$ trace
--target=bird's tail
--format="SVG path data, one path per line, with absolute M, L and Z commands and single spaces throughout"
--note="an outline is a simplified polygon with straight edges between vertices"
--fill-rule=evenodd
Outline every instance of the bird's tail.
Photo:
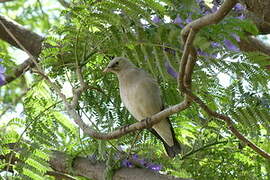
M 172 126 L 169 120 L 170 119 L 167 119 L 170 124 L 170 127 L 173 138 L 173 146 L 169 146 L 163 139 L 153 128 L 149 129 L 155 136 L 163 142 L 163 144 L 168 156 L 172 158 L 181 153 L 181 146 L 177 139 L 176 139 L 174 131 Z
M 169 146 L 166 142 L 163 141 L 163 144 L 168 155 L 168 156 L 172 158 L 181 153 L 181 146 L 178 141 L 175 137 L 174 132 L 173 134 L 173 144 L 174 142 L 173 146 Z

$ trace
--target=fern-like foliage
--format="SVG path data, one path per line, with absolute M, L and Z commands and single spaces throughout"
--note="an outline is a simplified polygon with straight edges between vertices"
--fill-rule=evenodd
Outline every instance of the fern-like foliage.
M 62 11 L 61 18 L 65 20 L 51 30 L 51 34 L 43 42 L 50 46 L 42 51 L 40 58 L 42 66 L 50 78 L 58 84 L 66 95 L 71 95 L 64 84 L 74 87 L 80 86 L 75 73 L 76 64 L 83 68 L 83 77 L 92 88 L 84 92 L 80 98 L 79 104 L 76 110 L 87 124 L 97 131 L 110 132 L 121 126 L 133 123 L 134 120 L 122 104 L 119 95 L 117 78 L 111 74 L 105 75 L 101 71 L 114 56 L 127 56 L 133 63 L 151 73 L 158 81 L 162 90 L 165 107 L 179 103 L 183 98 L 177 89 L 177 81 L 167 71 L 165 63 L 169 63 L 174 69 L 178 70 L 183 47 L 180 37 L 182 28 L 172 21 L 179 15 L 183 19 L 191 18 L 195 19 L 201 16 L 195 9 L 190 8 L 182 9 L 182 4 L 188 7 L 196 5 L 186 1 L 157 0 L 137 0 L 79 1 L 75 0 L 70 8 Z M 161 143 L 146 131 L 140 132 L 136 141 L 137 134 L 129 134 L 119 139 L 108 141 L 100 141 L 84 135 L 81 131 L 68 116 L 62 101 L 46 83 L 38 76 L 32 76 L 35 84 L 23 99 L 24 112 L 22 117 L 13 119 L 9 122 L 9 126 L 19 128 L 19 133 L 9 129 L 1 132 L 1 157 L 11 154 L 21 162 L 14 165 L 7 159 L 0 163 L 1 167 L 9 166 L 16 172 L 12 175 L 24 179 L 42 179 L 46 172 L 51 170 L 48 162 L 50 150 L 57 150 L 64 151 L 73 155 L 82 155 L 97 154 L 99 160 L 108 160 L 108 156 L 122 149 L 128 153 L 136 153 L 164 165 L 164 171 L 183 177 L 220 178 L 231 179 L 244 177 L 250 180 L 260 173 L 260 168 L 265 169 L 266 164 L 259 156 L 243 145 L 231 135 L 225 123 L 209 116 L 195 104 L 186 110 L 170 117 L 178 139 L 185 145 L 183 157 L 177 157 L 175 161 L 168 161 Z M 235 43 L 236 41 L 232 34 L 242 37 L 248 32 L 257 35 L 257 30 L 253 24 L 247 20 L 243 21 L 234 18 L 230 15 L 222 23 L 205 28 L 196 36 L 195 45 L 198 51 L 206 51 L 207 55 L 199 55 L 193 76 L 192 87 L 194 92 L 213 110 L 231 117 L 239 130 L 246 136 L 270 153 L 269 136 L 270 125 L 269 72 L 263 68 L 265 64 L 260 62 L 269 57 L 261 54 L 236 52 L 227 50 L 223 40 L 228 39 Z M 231 161 L 238 163 L 234 167 L 226 165 Z M 213 48 L 212 42 L 220 43 L 219 47 Z M 159 18 L 158 22 L 153 21 L 154 16 Z M 8 146 L 14 143 L 17 148 Z M 218 173 L 217 167 L 221 169 Z M 213 146 L 217 148 L 207 148 Z

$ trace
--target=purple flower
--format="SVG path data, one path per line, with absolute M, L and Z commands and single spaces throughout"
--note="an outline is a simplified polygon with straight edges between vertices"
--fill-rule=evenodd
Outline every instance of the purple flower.
M 196 0 L 197 4 L 199 5 L 200 9 L 196 10 L 198 9 L 196 8 L 195 7 L 196 11 L 198 11 L 202 14 L 204 15 L 212 13 L 210 8 L 206 5 L 204 0 Z
M 241 4 L 239 3 L 237 3 L 234 8 L 233 10 L 239 15 L 235 18 L 242 20 L 246 18 L 244 14 L 245 7 Z
M 198 55 L 203 56 L 215 58 L 218 56 L 215 54 L 208 54 L 207 52 L 203 51 L 200 49 L 197 50 Z
M 220 6 L 222 2 L 220 1 L 222 0 L 213 0 L 212 3 L 216 6 Z
M 157 164 L 149 163 L 148 163 L 146 167 L 146 168 L 156 171 L 160 171 L 162 168 L 162 166 Z
M 161 22 L 161 20 L 156 14 L 152 20 L 155 24 L 156 22 L 156 24 Z
M 146 166 L 147 162 L 146 163 L 145 159 L 139 159 L 138 161 L 142 166 Z
M 196 1 L 198 4 L 202 2 L 204 2 L 204 0 L 196 0 Z
M 234 11 L 239 12 L 243 11 L 244 9 L 245 11 L 245 8 L 242 4 L 238 3 L 237 3 L 234 8 Z
M 209 54 L 204 51 L 203 51 L 200 49 L 198 49 L 197 52 L 198 55 L 203 56 L 209 56 Z
M 0 67 L 0 86 L 4 84 L 5 82 L 5 77 L 4 72 L 5 74 L 5 69 L 1 64 Z M 4 60 L 2 59 L 0 59 L 0 62 Z
M 212 12 L 212 10 L 210 9 L 208 9 L 204 6 L 200 8 L 202 9 L 200 10 L 203 15 L 211 14 Z
M 96 163 L 98 160 L 98 158 L 96 154 L 89 154 L 91 155 L 87 155 L 87 157 L 92 163 Z
M 237 42 L 240 42 L 240 37 L 238 35 L 234 34 L 232 34 L 232 35 Z
M 129 168 L 134 167 L 133 164 L 126 159 L 125 158 L 122 162 L 122 166 L 124 167 L 128 167 Z
M 185 20 L 187 24 L 191 22 L 192 22 L 192 18 L 190 16 Z
M 239 52 L 239 48 L 232 43 L 231 41 L 226 39 L 225 41 L 224 39 L 224 44 L 227 48 L 228 49 L 232 51 Z
M 178 75 L 178 74 L 167 60 L 165 63 L 166 64 L 164 64 L 168 74 L 169 74 L 176 79 L 177 79 Z
M 235 17 L 238 19 L 242 20 L 246 18 L 244 14 L 239 15 L 241 16 Z
M 162 166 L 160 165 L 149 162 L 148 162 L 144 159 L 139 159 L 139 156 L 137 154 L 133 154 L 135 155 L 132 155 L 132 160 L 134 161 L 130 162 L 128 159 L 124 159 L 121 163 L 122 167 L 126 167 L 131 168 L 136 166 L 136 164 L 138 165 L 137 163 L 141 164 L 143 167 L 156 171 L 160 171 L 162 168 Z
M 133 160 L 138 160 L 138 156 L 139 155 L 136 154 L 132 155 Z
M 176 18 L 175 18 L 173 23 L 176 24 L 182 28 L 184 27 L 183 23 L 182 25 L 183 21 L 179 15 L 178 14 Z
M 1 65 L 0 66 L 0 74 L 3 74 L 5 72 L 5 68 Z
M 218 8 L 218 7 L 219 6 L 215 5 L 211 8 L 212 12 L 216 12 Z
M 211 46 L 215 48 L 218 47 L 220 47 L 220 44 L 216 42 L 211 42 Z

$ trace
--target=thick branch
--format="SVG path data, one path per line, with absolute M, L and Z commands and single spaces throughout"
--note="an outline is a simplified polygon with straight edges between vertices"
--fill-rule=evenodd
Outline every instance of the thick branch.
M 73 89 L 73 98 L 71 102 L 72 103 L 69 103 L 66 97 L 61 91 L 61 90 L 57 84 L 53 83 L 49 77 L 45 75 L 45 74 L 37 64 L 37 66 L 41 75 L 44 77 L 47 82 L 55 91 L 60 97 L 63 101 L 65 105 L 67 111 L 69 115 L 82 130 L 84 133 L 88 135 L 97 139 L 101 139 L 106 140 L 111 139 L 115 139 L 127 134 L 128 133 L 147 128 L 151 127 L 167 117 L 178 112 L 182 111 L 187 108 L 190 104 L 190 103 L 187 98 L 181 103 L 168 108 L 156 114 L 149 118 L 145 119 L 141 121 L 128 126 L 122 127 L 119 129 L 109 133 L 104 133 L 98 132 L 94 130 L 82 120 L 80 116 L 75 109 L 78 103 L 79 96 L 80 96 L 83 91 L 87 88 L 86 84 L 84 81 L 82 76 L 80 67 L 78 65 L 76 72 L 81 85 L 82 86 L 76 89 Z
M 201 108 L 207 112 L 208 114 L 220 119 L 224 120 L 227 124 L 228 127 L 235 136 L 246 144 L 250 147 L 256 152 L 267 159 L 270 159 L 270 154 L 269 154 L 257 146 L 240 133 L 234 126 L 233 121 L 228 117 L 211 110 L 201 99 L 193 94 L 191 90 L 186 87 L 191 86 L 191 80 L 186 78 L 190 78 L 196 61 L 196 51 L 190 49 L 194 49 L 193 45 L 193 41 L 196 34 L 200 29 L 208 25 L 212 24 L 217 23 L 223 19 L 229 12 L 233 8 L 236 3 L 236 0 L 226 0 L 222 5 L 218 11 L 211 15 L 207 15 L 192 22 L 185 27 L 182 31 L 182 39 L 185 44 L 184 52 L 183 52 L 180 64 L 180 75 L 178 83 L 180 90 L 192 100 L 198 104 L 199 104 Z M 188 59 L 189 55 L 194 57 Z
M 34 66 L 34 64 L 29 57 L 28 59 L 23 62 L 23 63 L 19 65 L 15 68 L 14 69 L 12 75 L 9 75 L 5 76 L 5 81 L 3 85 L 7 84 L 15 80 L 22 75 L 27 71 L 29 70 L 29 68 Z
M 70 160 L 72 160 L 72 156 L 70 156 L 62 152 L 56 151 L 52 152 L 52 157 L 49 162 L 50 162 L 52 168 L 57 171 L 60 172 L 68 174 L 72 174 L 76 176 L 81 176 L 92 179 L 99 180 L 103 180 L 104 178 L 105 171 L 106 167 L 105 163 L 98 162 L 92 163 L 89 159 L 82 157 L 75 157 L 72 162 L 72 168 L 67 165 L 67 162 L 71 162 Z M 153 180 L 167 180 L 171 179 L 178 180 L 185 180 L 182 178 L 177 178 L 159 174 L 147 169 L 139 168 L 121 168 L 120 170 L 116 171 L 116 172 L 113 178 L 115 180 L 123 179 L 124 180 L 140 180 L 144 179 Z
M 215 24 L 221 21 L 230 11 L 235 5 L 237 2 L 237 0 L 226 0 L 219 9 L 215 13 L 209 14 L 198 19 L 197 19 L 185 26 L 181 33 L 185 38 L 182 39 L 186 39 L 187 36 L 191 28 L 196 32 L 198 30 L 208 25 Z
M 84 157 L 78 157 L 80 156 L 75 157 L 59 151 L 52 151 L 50 155 L 50 160 L 48 161 L 51 167 L 55 172 L 51 171 L 45 173 L 55 177 L 61 177 L 67 179 L 74 179 L 65 175 L 66 174 L 73 176 L 79 176 L 87 178 L 87 179 L 104 180 L 104 177 L 106 168 L 106 164 L 103 162 L 93 162 L 89 159 Z M 144 179 L 151 180 L 189 180 L 191 179 L 178 178 L 161 174 L 148 169 L 140 168 L 121 168 L 115 172 L 113 179 L 116 180 L 140 180 Z M 9 155 L 1 155 L 0 160 L 7 160 L 9 157 Z M 14 160 L 10 162 L 14 165 L 20 160 L 14 157 Z M 24 151 L 22 149 L 15 151 Z M 24 162 L 19 162 L 22 163 Z
M 268 0 L 240 0 L 243 5 L 244 3 L 247 8 L 248 12 L 248 14 L 247 12 L 249 19 L 253 19 L 252 20 L 256 25 L 260 32 L 260 34 L 269 34 L 270 32 L 270 1 Z
M 131 132 L 135 132 L 135 131 L 151 127 L 159 122 L 163 119 L 169 116 L 178 112 L 182 111 L 188 107 L 190 103 L 186 100 L 181 103 L 168 108 L 158 113 L 147 119 L 145 119 L 139 122 L 135 123 L 134 124 L 119 128 L 119 129 L 109 133 L 103 133 L 95 131 L 86 124 L 84 122 L 78 114 L 73 108 L 69 106 L 68 112 L 70 116 L 74 119 L 75 123 L 82 129 L 84 133 L 94 138 L 99 139 L 107 140 L 110 139 L 116 139 Z
M 14 21 L 11 20 L 1 15 L 0 16 L 0 39 L 1 39 L 18 48 L 25 50 L 30 53 L 34 56 L 36 57 L 40 54 L 42 46 L 42 42 L 44 38 L 37 34 L 24 28 L 24 27 Z M 29 58 L 26 60 L 21 64 L 16 67 L 11 75 L 7 76 L 6 76 L 4 85 L 5 84 L 7 84 L 11 82 L 19 77 L 27 71 L 29 70 L 29 68 L 34 66 L 34 62 Z M 20 43 L 24 48 L 22 49 L 22 48 L 10 34 L 12 34 Z
M 4 2 L 15 1 L 13 0 L 0 0 L 0 3 L 6 3 Z
M 265 54 L 270 56 L 270 46 L 266 44 L 260 40 L 256 38 L 248 35 L 246 39 L 241 39 L 240 43 L 239 41 L 238 44 L 239 46 L 241 51 L 250 52 L 261 52 Z M 270 58 L 266 60 L 268 60 L 269 62 L 269 66 L 268 64 L 265 68 L 269 69 L 270 71 L 270 62 Z
M 1 39 L 16 47 L 21 49 L 21 48 L 8 33 L 5 27 L 9 28 L 8 29 L 18 40 L 25 48 L 28 51 L 34 56 L 38 56 L 41 50 L 42 42 L 44 38 L 37 34 L 24 28 L 24 27 L 12 20 L 2 15 L 0 15 L 0 39 Z
M 185 77 L 191 77 L 192 71 L 188 72 L 190 73 L 190 75 L 186 74 L 185 73 L 186 66 L 187 64 L 191 49 L 192 49 L 192 44 L 194 40 L 196 34 L 195 33 L 193 30 L 194 29 L 190 29 L 187 39 L 184 39 L 185 43 L 184 49 L 180 63 L 179 70 L 178 83 L 178 87 L 180 91 L 183 91 L 185 87 L 184 82 Z M 187 86 L 191 86 L 191 80 L 188 85 L 187 83 Z
M 250 36 L 249 36 L 245 39 L 241 39 L 241 40 L 238 44 L 240 48 L 241 51 L 252 52 L 261 52 L 266 54 L 270 56 L 270 46 L 269 46 L 261 41 L 261 40 L 258 39 Z

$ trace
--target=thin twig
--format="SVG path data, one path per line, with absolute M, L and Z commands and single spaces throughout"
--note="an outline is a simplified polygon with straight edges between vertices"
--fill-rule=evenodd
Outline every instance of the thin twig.
M 184 84 L 185 70 L 188 59 L 190 52 L 191 46 L 195 37 L 195 32 L 191 29 L 190 29 L 187 39 L 185 42 L 184 50 L 182 56 L 179 68 L 178 83 L 178 87 L 180 91 L 183 91 L 184 89 Z
M 179 90 L 189 97 L 188 98 L 197 103 L 204 110 L 210 115 L 223 120 L 226 122 L 227 126 L 231 131 L 237 138 L 245 143 L 250 147 L 256 152 L 267 159 L 270 159 L 270 155 L 262 149 L 257 146 L 240 133 L 234 126 L 233 121 L 229 117 L 211 110 L 200 98 L 193 94 L 190 88 L 191 86 L 191 77 L 196 60 L 196 53 L 195 49 L 192 44 L 196 34 L 200 29 L 208 25 L 212 24 L 217 23 L 223 19 L 229 12 L 234 6 L 238 2 L 235 0 L 226 0 L 222 5 L 217 12 L 213 13 L 214 14 L 207 15 L 192 22 L 185 27 L 181 32 L 182 36 L 185 46 L 184 50 L 180 64 L 178 82 Z M 193 29 L 195 33 L 192 33 Z
M 46 81 L 55 91 L 60 97 L 65 105 L 67 111 L 70 117 L 72 117 L 77 125 L 82 129 L 84 133 L 92 137 L 99 139 L 115 139 L 120 137 L 128 133 L 143 129 L 148 128 L 159 122 L 163 119 L 171 115 L 184 110 L 190 105 L 186 98 L 183 102 L 168 108 L 156 114 L 149 118 L 143 120 L 134 124 L 119 128 L 119 129 L 109 133 L 105 133 L 97 132 L 87 125 L 82 119 L 75 109 L 78 103 L 78 99 L 81 94 L 86 88 L 85 82 L 83 80 L 81 70 L 77 65 L 76 72 L 79 80 L 82 87 L 74 90 L 74 94 L 72 99 L 72 103 L 69 103 L 65 95 L 61 91 L 60 87 L 57 84 L 53 83 L 51 79 L 47 76 L 46 76 L 44 72 L 38 64 L 34 56 L 32 56 L 30 52 L 26 50 L 23 46 L 9 30 L 3 23 L 6 30 L 10 35 L 22 49 L 26 51 L 29 56 L 36 66 L 40 75 L 44 77 Z
M 266 152 L 248 139 L 238 131 L 235 127 L 233 122 L 229 117 L 211 110 L 201 99 L 193 94 L 189 91 L 187 91 L 186 94 L 195 102 L 200 105 L 200 107 L 208 113 L 208 114 L 213 116 L 217 118 L 225 121 L 227 125 L 227 126 L 235 136 L 250 147 L 256 152 L 267 159 L 270 159 L 270 154 Z
M 225 144 L 229 142 L 240 142 L 238 141 L 231 141 L 225 140 L 227 141 L 217 141 L 206 145 L 199 148 L 195 150 L 191 150 L 193 151 L 186 153 L 188 154 L 184 154 L 181 158 L 182 159 L 188 158 L 187 157 L 192 155 L 198 152 L 206 149 L 206 148 L 220 144 Z
M 135 144 L 138 139 L 140 134 L 142 131 L 143 130 L 139 130 L 138 132 L 137 130 L 136 136 L 134 138 L 128 153 L 129 156 L 131 156 L 131 152 Z

